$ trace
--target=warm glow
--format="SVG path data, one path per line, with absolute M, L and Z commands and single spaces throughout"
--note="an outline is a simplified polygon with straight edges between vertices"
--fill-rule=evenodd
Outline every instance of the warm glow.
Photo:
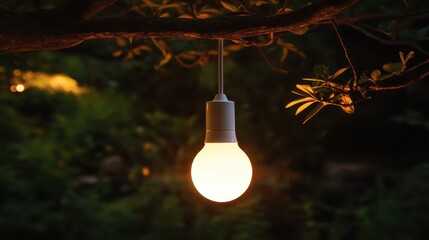
M 142 175 L 145 176 L 149 176 L 150 174 L 150 169 L 147 167 L 143 167 L 142 170 Z
M 239 147 L 237 143 L 206 143 L 203 149 L 198 153 L 193 162 L 191 172 L 192 179 L 195 186 L 199 193 L 210 200 L 218 202 L 226 202 L 234 200 L 243 194 L 247 189 L 250 184 L 252 176 L 252 168 L 251 163 L 248 157 Z
M 56 92 L 67 92 L 77 94 L 83 93 L 83 88 L 79 86 L 76 80 L 66 75 L 62 74 L 49 74 L 41 72 L 36 72 L 30 71 L 22 72 L 18 69 L 13 70 L 14 77 L 11 82 L 16 84 L 16 86 L 9 89 L 13 92 L 21 92 L 28 88 L 37 88 L 45 91 Z M 25 83 L 25 88 L 23 84 L 20 83 Z
M 23 92 L 25 90 L 25 86 L 23 84 L 20 84 L 16 85 L 16 91 L 19 92 Z

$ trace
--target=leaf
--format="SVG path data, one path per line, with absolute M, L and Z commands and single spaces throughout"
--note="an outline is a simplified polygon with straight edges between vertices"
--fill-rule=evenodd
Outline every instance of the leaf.
M 407 62 L 412 58 L 414 57 L 414 51 L 410 51 L 407 55 L 405 59 L 405 62 Z
M 297 109 L 297 110 L 295 114 L 296 115 L 297 115 L 308 107 L 314 103 L 316 102 L 308 102 L 303 104 Z
M 199 19 L 206 19 L 211 17 L 211 14 L 207 13 L 199 13 L 195 16 Z
M 401 61 L 405 66 L 406 61 L 404 55 L 405 54 L 401 51 L 400 50 L 399 54 Z
M 297 90 L 290 91 L 293 93 L 300 96 L 306 97 L 310 96 L 311 98 L 311 95 L 306 92 L 300 91 L 302 90 L 297 89 Z
M 304 98 L 298 99 L 291 102 L 286 105 L 285 108 L 288 108 L 293 106 L 299 103 L 304 102 L 310 101 L 314 101 L 314 99 L 310 97 L 306 97 Z
M 380 75 L 381 75 L 381 71 L 377 69 L 375 70 L 371 73 L 371 78 L 375 81 L 377 81 L 378 80 Z
M 167 12 L 165 12 L 160 15 L 158 16 L 161 18 L 166 18 L 170 17 L 170 14 Z
M 344 67 L 346 68 L 343 68 L 339 70 L 329 77 L 330 81 L 331 80 L 337 77 L 343 73 L 348 69 L 348 67 Z
M 309 120 L 323 108 L 326 104 L 322 103 L 319 103 L 318 105 L 309 112 L 305 118 L 304 122 L 302 123 L 304 124 Z
M 323 83 L 327 81 L 319 79 L 313 78 L 302 78 L 302 80 L 307 81 L 319 82 L 323 82 Z
M 354 106 L 350 104 L 353 104 L 353 102 L 349 95 L 342 94 L 340 100 L 341 104 L 347 105 L 351 105 L 349 106 L 341 106 L 342 110 L 347 113 L 350 114 L 354 113 L 355 108 L 354 107 Z
M 127 46 L 127 44 L 126 40 L 122 38 L 118 38 L 116 41 L 118 45 L 118 46 L 123 47 Z
M 391 73 L 398 73 L 402 71 L 403 69 L 403 63 L 401 62 L 397 62 L 395 63 L 387 63 L 383 65 L 383 69 L 388 72 Z
M 268 4 L 272 4 L 268 1 L 264 0 L 258 0 L 255 4 L 257 7 Z
M 314 95 L 315 94 L 313 90 L 310 85 L 308 85 L 296 84 L 296 86 L 298 89 L 311 95 Z
M 190 15 L 188 14 L 183 14 L 179 16 L 179 18 L 186 19 L 194 18 Z
M 224 50 L 231 51 L 238 51 L 242 49 L 243 47 L 242 45 L 238 44 L 230 44 L 232 45 L 227 45 L 229 46 L 224 47 Z
M 289 32 L 290 32 L 296 35 L 301 35 L 305 34 L 308 30 L 308 26 L 304 26 L 304 27 L 297 28 L 289 30 Z
M 112 56 L 115 57 L 120 57 L 118 56 L 122 55 L 122 50 L 118 50 L 114 52 L 113 52 Z
M 329 71 L 329 67 L 328 67 L 324 65 L 316 65 L 313 67 L 313 71 L 316 77 L 319 77 L 326 80 L 327 79 L 328 79 L 330 75 Z
M 282 51 L 282 55 L 280 61 L 282 64 L 283 64 L 288 55 L 289 50 L 288 49 L 287 47 L 283 47 Z
M 237 12 L 240 10 L 237 7 L 229 3 L 223 2 L 225 1 L 220 1 L 221 5 L 226 9 L 232 12 Z

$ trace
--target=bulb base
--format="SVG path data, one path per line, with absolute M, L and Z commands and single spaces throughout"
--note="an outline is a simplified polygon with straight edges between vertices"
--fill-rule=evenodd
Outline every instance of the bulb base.
M 206 103 L 206 132 L 205 143 L 216 143 L 237 142 L 235 130 L 235 110 L 233 101 L 228 101 L 226 95 L 222 94 L 217 94 L 213 100 Z

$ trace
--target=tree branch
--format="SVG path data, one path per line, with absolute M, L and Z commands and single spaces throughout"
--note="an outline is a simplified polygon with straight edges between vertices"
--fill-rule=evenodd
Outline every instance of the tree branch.
M 55 50 L 72 47 L 84 41 L 92 39 L 123 38 L 168 38 L 181 37 L 207 39 L 216 39 L 220 38 L 231 39 L 268 34 L 272 32 L 282 32 L 321 22 L 330 19 L 360 0 L 324 0 L 297 10 L 288 14 L 265 16 L 233 16 L 204 19 L 182 19 L 141 17 L 115 18 L 96 20 L 82 20 L 63 18 L 56 12 L 39 12 L 24 14 L 0 16 L 0 51 L 6 52 L 21 51 Z M 84 16 L 93 16 L 93 14 L 84 14 Z M 111 2 L 108 0 L 99 0 L 103 2 Z
M 346 58 L 347 60 L 348 61 L 353 73 L 353 88 L 356 88 L 358 79 L 356 70 L 354 66 L 348 53 L 348 51 L 338 30 L 337 25 L 334 19 L 332 19 L 331 22 L 334 29 L 342 47 Z

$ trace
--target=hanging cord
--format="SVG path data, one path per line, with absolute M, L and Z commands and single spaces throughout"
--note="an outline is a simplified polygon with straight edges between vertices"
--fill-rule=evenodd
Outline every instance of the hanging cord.
M 224 94 L 224 90 L 223 71 L 223 39 L 218 39 L 218 94 Z

